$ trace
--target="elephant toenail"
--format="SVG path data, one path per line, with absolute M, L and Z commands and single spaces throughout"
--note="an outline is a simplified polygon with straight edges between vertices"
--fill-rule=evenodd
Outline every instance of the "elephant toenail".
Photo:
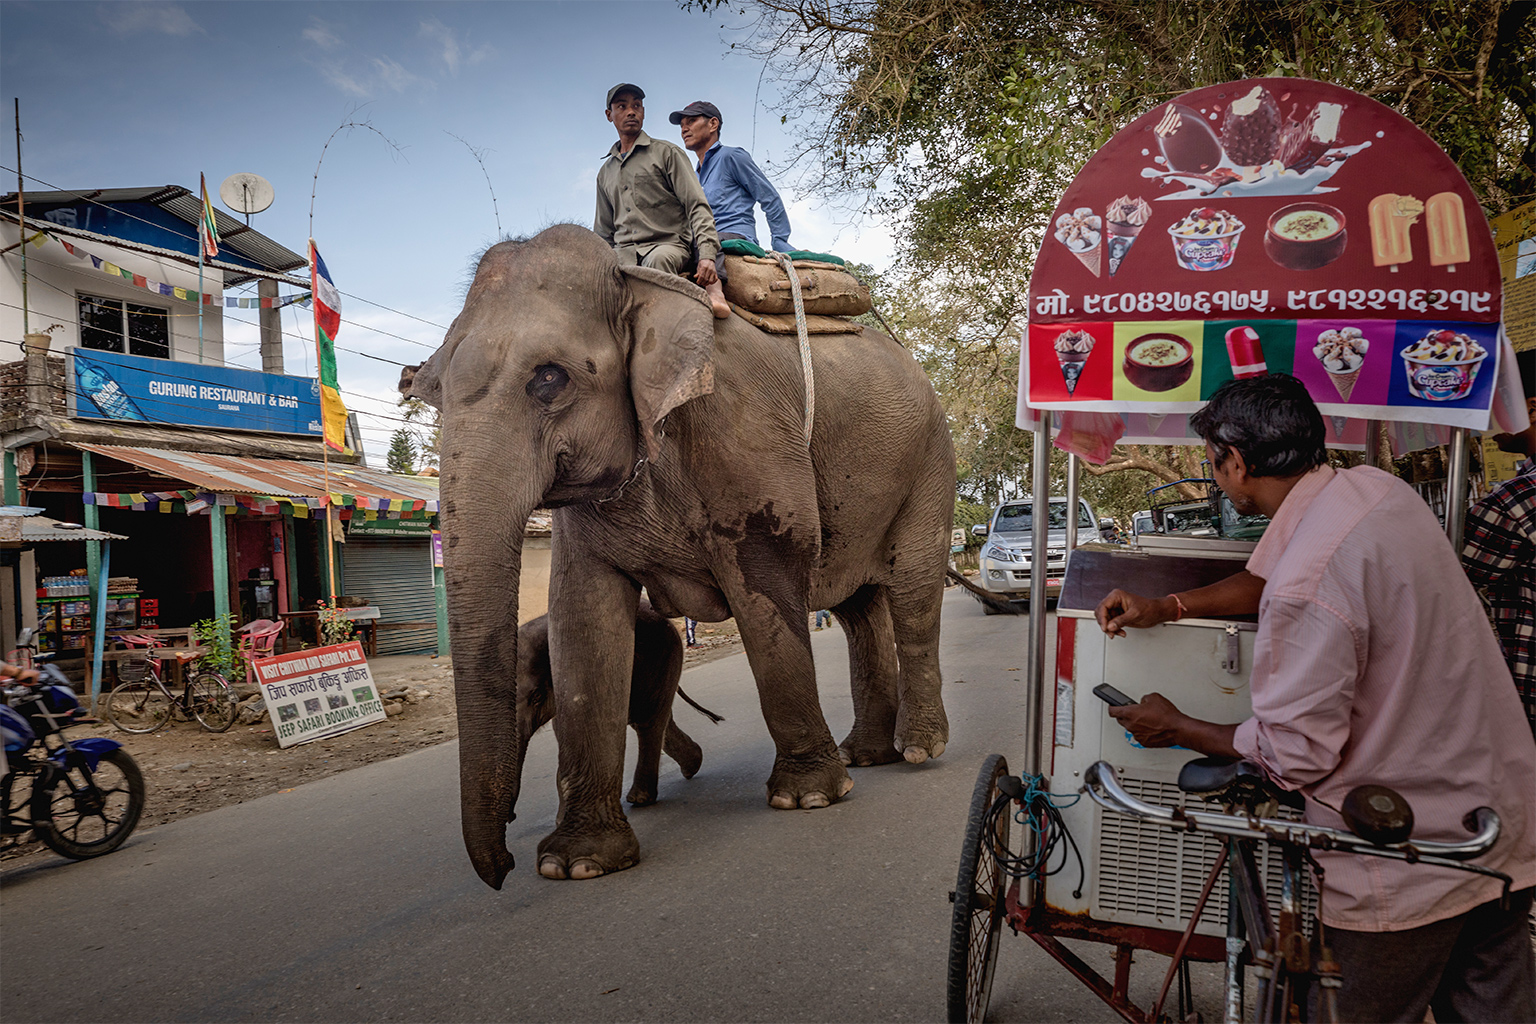
M 570 877 L 579 880 L 594 878 L 604 874 L 604 870 L 594 861 L 587 859 L 582 859 L 573 863 L 570 870 Z
M 905 747 L 903 752 L 903 756 L 909 763 L 916 764 L 921 764 L 925 762 L 929 759 L 929 755 L 927 751 L 915 745 Z
M 839 797 L 846 796 L 854 786 L 854 780 L 850 778 L 845 780 L 844 781 L 840 790 Z
M 791 795 L 781 792 L 773 795 L 770 799 L 770 805 L 776 809 L 794 809 L 799 805 Z
M 934 745 L 932 751 L 931 756 L 935 758 L 940 757 L 946 748 L 946 745 L 944 741 L 937 741 Z
M 830 802 L 824 794 L 818 793 L 810 793 L 803 797 L 800 802 L 801 809 L 810 809 L 823 808 L 828 806 Z
M 547 857 L 540 860 L 539 867 L 540 876 L 555 880 L 562 880 L 567 876 L 556 858 Z
M 839 748 L 838 753 L 839 759 L 843 765 L 847 766 L 854 763 L 854 760 L 851 754 L 846 750 Z

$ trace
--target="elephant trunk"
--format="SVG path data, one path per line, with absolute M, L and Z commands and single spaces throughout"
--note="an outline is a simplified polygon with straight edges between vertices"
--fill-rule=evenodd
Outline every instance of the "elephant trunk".
M 459 737 L 461 822 L 466 849 L 476 872 L 490 886 L 498 890 L 515 862 L 505 843 L 505 825 L 512 820 L 520 788 L 524 746 L 518 723 L 517 692 L 518 597 L 525 523 L 537 500 L 512 498 L 495 482 L 509 479 L 505 467 L 493 472 L 476 467 L 445 444 L 442 515 L 445 569 Z

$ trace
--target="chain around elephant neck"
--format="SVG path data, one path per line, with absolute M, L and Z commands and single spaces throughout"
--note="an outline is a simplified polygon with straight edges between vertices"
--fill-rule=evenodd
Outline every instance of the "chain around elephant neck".
M 644 453 L 645 449 L 643 437 L 639 439 L 640 453 L 630 475 L 609 497 L 593 500 L 597 504 L 607 504 L 620 498 L 627 486 L 637 478 L 648 459 Z M 657 424 L 656 435 L 658 447 L 665 436 L 666 416 Z
M 808 339 L 808 328 L 799 278 L 792 258 L 786 254 L 776 251 L 772 254 L 779 262 L 788 276 L 792 295 L 804 381 L 805 395 L 803 422 L 803 438 L 807 449 L 811 444 L 814 415 L 814 378 L 811 354 Z

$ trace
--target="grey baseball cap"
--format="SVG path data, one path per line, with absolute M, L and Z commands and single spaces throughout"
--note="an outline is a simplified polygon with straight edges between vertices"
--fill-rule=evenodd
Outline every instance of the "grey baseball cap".
M 674 125 L 680 125 L 684 117 L 695 116 L 711 117 L 721 120 L 723 125 L 723 119 L 718 107 L 711 102 L 699 100 L 692 102 L 681 110 L 672 112 L 669 116 L 670 123 Z
M 629 92 L 634 94 L 638 99 L 642 100 L 646 97 L 644 91 L 639 87 L 630 83 L 619 83 L 608 90 L 605 108 L 611 107 L 614 100 L 617 95 L 623 92 Z

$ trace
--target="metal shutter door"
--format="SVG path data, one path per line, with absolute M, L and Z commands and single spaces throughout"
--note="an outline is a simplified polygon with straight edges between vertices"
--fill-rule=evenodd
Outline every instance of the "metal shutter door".
M 343 549 L 343 588 L 346 595 L 363 597 L 380 609 L 378 636 L 378 655 L 390 655 L 435 650 L 437 646 L 435 597 L 429 540 L 349 537 Z

